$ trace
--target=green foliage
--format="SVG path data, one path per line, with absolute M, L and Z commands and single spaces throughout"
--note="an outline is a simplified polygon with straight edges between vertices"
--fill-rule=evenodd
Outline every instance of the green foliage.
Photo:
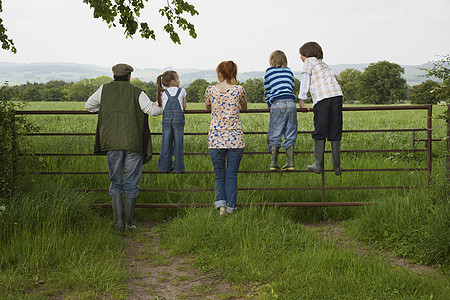
M 450 55 L 444 55 L 441 60 L 435 61 L 433 63 L 433 68 L 425 69 L 426 73 L 426 76 L 434 76 L 444 81 L 439 91 L 440 96 L 443 101 L 449 103 L 450 99 Z
M 72 100 L 69 97 L 70 91 L 67 90 L 67 87 L 72 85 L 72 83 L 67 83 L 63 81 L 50 81 L 46 83 L 29 83 L 16 86 L 12 86 L 8 88 L 14 93 L 18 95 L 27 101 L 68 101 Z
M 72 84 L 68 83 L 64 82 L 66 81 L 56 80 L 52 80 L 54 81 L 50 81 L 45 84 L 45 89 L 41 89 L 41 95 L 43 99 L 46 99 L 43 101 L 67 101 L 67 94 L 65 88 L 67 86 Z
M 297 95 L 298 95 L 300 88 L 301 83 L 299 79 L 295 78 L 294 79 L 294 94 Z
M 146 87 L 145 89 L 144 89 L 149 98 L 154 102 L 157 101 L 157 87 L 155 83 L 150 81 L 151 82 L 146 82 L 144 83 Z
M 45 100 L 46 101 L 65 101 L 67 97 L 66 94 L 63 89 L 56 87 L 51 87 L 49 88 L 44 90 L 43 93 L 43 97 Z
M 118 24 L 124 28 L 124 33 L 126 37 L 133 37 L 138 30 L 142 38 L 156 40 L 155 31 L 149 27 L 148 22 L 143 22 L 139 19 L 141 10 L 146 6 L 143 4 L 149 0 L 134 0 L 125 2 L 124 0 L 83 0 L 83 2 L 89 5 L 94 11 L 93 18 L 100 18 L 107 23 L 109 27 L 116 27 Z M 181 44 L 180 38 L 174 27 L 177 27 L 184 31 L 188 30 L 190 36 L 195 39 L 197 36 L 194 25 L 189 22 L 183 16 L 184 13 L 194 16 L 199 14 L 195 7 L 186 1 L 180 0 L 172 0 L 171 2 L 159 9 L 160 15 L 166 18 L 167 22 L 163 28 L 169 35 L 172 41 L 177 44 Z M 13 41 L 8 37 L 6 29 L 3 24 L 3 21 L 0 17 L 0 41 L 4 50 L 9 50 L 14 53 L 18 53 Z M 0 14 L 2 11 L 2 0 L 0 0 Z
M 447 79 L 442 83 L 440 91 L 441 100 L 447 102 L 445 103 L 450 103 L 450 78 L 448 79 Z
M 15 111 L 24 107 L 26 103 L 22 101 L 4 84 L 0 86 L 0 134 L 1 138 L 0 143 L 0 150 L 1 154 L 0 159 L 0 196 L 11 193 L 15 188 L 17 174 L 14 174 L 14 168 L 19 168 L 17 161 L 18 155 L 24 152 L 27 147 L 23 138 L 23 134 L 36 129 L 22 116 L 15 115 Z M 21 167 L 25 168 L 25 163 L 22 162 Z
M 118 24 L 124 28 L 124 33 L 127 38 L 133 37 L 138 30 L 142 38 L 149 38 L 156 39 L 155 31 L 149 27 L 148 23 L 139 20 L 141 9 L 143 9 L 147 0 L 135 0 L 126 2 L 122 0 L 112 0 L 108 1 L 98 0 L 83 0 L 83 2 L 89 5 L 94 11 L 94 18 L 100 18 L 110 26 L 114 27 Z M 175 26 L 183 30 L 188 30 L 191 37 L 196 39 L 197 35 L 194 26 L 183 17 L 184 12 L 192 16 L 199 14 L 194 6 L 183 0 L 173 0 L 158 10 L 161 16 L 166 18 L 167 23 L 163 28 L 169 35 L 171 39 L 174 43 L 181 44 L 179 36 L 175 30 Z
M 401 76 L 404 72 L 403 68 L 397 64 L 386 61 L 379 62 L 370 64 L 358 78 L 360 94 L 362 103 L 381 104 L 390 104 L 395 103 L 406 98 L 406 93 L 407 89 L 406 80 Z
M 93 79 L 84 79 L 72 84 L 67 84 L 64 89 L 67 101 L 76 101 L 85 102 L 100 86 L 100 85 L 108 83 L 113 80 L 109 77 L 105 76 L 101 76 Z
M 2 44 L 2 49 L 7 50 L 9 50 L 14 53 L 17 53 L 17 50 L 12 39 L 10 39 L 6 33 L 7 29 L 5 28 L 3 24 L 3 21 L 0 17 L 0 41 Z M 3 11 L 2 6 L 2 0 L 0 0 L 0 13 Z
M 168 33 L 171 39 L 174 43 L 181 44 L 181 42 L 178 33 L 174 29 L 174 24 L 176 24 L 180 29 L 184 30 L 188 30 L 191 37 L 195 39 L 197 35 L 195 31 L 194 25 L 189 22 L 184 18 L 182 16 L 183 12 L 186 12 L 193 16 L 198 14 L 194 6 L 185 1 L 181 0 L 172 0 L 172 5 L 174 5 L 174 9 L 170 5 L 168 0 L 167 5 L 160 9 L 159 8 L 160 15 L 167 18 L 167 23 L 164 27 L 164 31 Z
M 17 86 L 11 88 L 18 93 L 20 93 L 21 97 L 27 101 L 44 101 L 43 95 L 41 92 L 44 86 L 44 84 L 32 83 L 26 83 L 28 84 Z
M 341 87 L 344 96 L 343 98 L 344 102 L 355 101 L 359 100 L 359 84 L 358 80 L 362 73 L 362 72 L 356 69 L 346 69 L 337 76 L 336 77 Z
M 74 101 L 85 102 L 101 85 L 112 81 L 111 77 L 102 76 L 91 79 L 84 79 L 74 83 L 67 83 L 63 81 L 51 81 L 47 83 L 28 83 L 16 86 L 7 87 L 13 92 L 18 94 L 28 101 Z M 262 79 L 249 79 L 242 84 L 247 93 L 248 102 L 253 103 L 260 102 L 264 102 L 264 85 Z M 188 102 L 203 102 L 206 88 L 215 82 L 210 83 L 204 79 L 196 79 L 186 89 Z M 152 101 L 156 101 L 157 88 L 155 82 L 144 82 L 136 78 L 132 78 L 130 83 L 144 90 Z M 300 81 L 296 79 L 296 84 L 297 94 L 300 85 Z
M 98 88 L 100 85 L 113 81 L 109 76 L 101 76 L 100 77 L 89 79 L 84 79 L 74 83 L 69 83 L 62 81 L 50 81 L 46 83 L 29 83 L 9 87 L 13 92 L 18 94 L 28 101 L 76 101 L 85 102 Z M 386 104 L 386 101 L 393 103 L 399 99 L 392 95 L 396 95 L 395 86 L 385 86 L 379 90 L 370 85 L 364 87 L 360 80 L 366 72 L 362 73 L 360 71 L 352 69 L 347 69 L 336 76 L 340 84 L 344 94 L 344 99 L 346 102 L 360 100 L 362 93 L 371 96 L 362 100 L 368 104 Z M 249 103 L 264 103 L 264 86 L 263 79 L 259 78 L 253 78 L 241 83 L 247 93 L 247 99 Z M 196 79 L 186 88 L 187 92 L 187 101 L 193 103 L 202 103 L 204 98 L 204 92 L 209 85 L 216 84 L 203 79 Z M 136 78 L 132 78 L 130 83 L 143 89 L 152 101 L 156 101 L 157 88 L 155 82 L 144 82 Z M 439 90 L 439 98 L 445 100 L 445 95 L 450 95 L 450 79 L 443 83 Z M 297 96 L 300 86 L 300 81 L 295 78 L 294 93 Z M 381 93 L 384 95 L 388 95 L 388 99 L 378 97 Z M 311 97 L 308 92 L 308 103 L 312 102 Z M 388 79 L 384 78 L 381 80 L 388 82 Z M 369 74 L 373 72 L 369 68 Z M 369 93 L 371 90 L 374 94 Z
M 265 91 L 264 86 L 264 82 L 262 78 L 258 78 L 254 79 L 247 79 L 242 85 L 244 88 L 247 94 L 247 102 L 252 103 L 264 103 L 265 96 L 264 95 Z
M 147 95 L 150 99 L 150 100 L 154 102 L 156 101 L 157 93 L 157 87 L 155 83 L 153 82 L 144 82 L 138 79 L 134 78 L 132 78 L 130 83 L 142 89 Z
M 207 80 L 201 79 L 197 79 L 190 83 L 190 84 L 186 89 L 187 94 L 186 99 L 189 102 L 198 102 L 203 103 L 204 101 L 204 96 L 206 88 L 211 84 L 206 81 Z
M 414 104 L 437 104 L 440 100 L 441 97 L 440 92 L 441 86 L 439 82 L 428 80 L 424 82 L 411 88 L 410 87 L 409 96 L 410 102 Z
M 247 94 L 247 102 L 250 103 L 265 103 L 265 96 L 264 79 L 262 78 L 251 78 L 242 83 L 240 83 L 244 88 Z M 294 94 L 297 95 L 299 91 L 300 87 L 300 82 L 296 77 L 294 80 Z
M 87 101 L 88 97 L 94 93 L 99 87 L 101 85 L 112 81 L 111 77 L 104 76 L 93 78 L 94 79 L 84 79 L 74 83 L 69 83 L 62 81 L 50 81 L 46 83 L 28 83 L 20 85 L 8 87 L 8 89 L 17 94 L 27 101 L 80 101 L 84 102 Z M 146 87 L 148 85 L 142 84 Z
M 450 54 L 446 54 L 448 55 L 443 55 L 441 59 L 437 61 L 433 61 L 433 67 L 431 68 L 425 69 L 427 77 L 428 76 L 433 76 L 438 78 L 444 81 L 448 79 L 450 79 Z
M 132 78 L 130 82 L 130 84 L 131 84 L 144 90 L 147 88 L 146 84 L 142 81 L 141 80 L 136 78 Z

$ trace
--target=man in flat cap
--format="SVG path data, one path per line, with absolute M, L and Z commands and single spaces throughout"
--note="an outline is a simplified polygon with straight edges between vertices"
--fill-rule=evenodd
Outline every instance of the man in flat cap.
M 142 165 L 151 160 L 152 148 L 148 123 L 148 115 L 155 116 L 162 114 L 163 109 L 151 101 L 143 90 L 130 84 L 131 73 L 134 69 L 126 64 L 121 63 L 112 67 L 115 81 L 103 85 L 86 101 L 85 108 L 90 112 L 98 112 L 98 119 L 94 150 L 95 154 L 106 154 L 110 178 L 109 193 L 111 197 L 116 229 L 129 231 L 137 228 L 132 223 L 136 201 L 139 191 L 139 183 L 142 173 Z M 125 205 L 123 201 L 123 195 L 125 195 Z

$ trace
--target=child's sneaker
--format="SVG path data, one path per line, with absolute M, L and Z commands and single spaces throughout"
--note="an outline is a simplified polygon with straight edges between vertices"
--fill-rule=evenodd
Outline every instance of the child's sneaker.
M 226 207 L 222 206 L 224 207 L 220 207 L 219 211 L 219 215 L 226 215 Z

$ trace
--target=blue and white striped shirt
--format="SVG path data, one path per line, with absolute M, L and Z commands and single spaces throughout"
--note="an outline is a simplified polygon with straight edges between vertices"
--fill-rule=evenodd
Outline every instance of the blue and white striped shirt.
M 293 73 L 289 67 L 283 68 L 270 67 L 266 70 L 264 79 L 265 95 L 265 100 L 269 108 L 276 100 L 285 99 L 289 99 L 296 100 L 297 97 L 295 96 L 293 91 L 294 87 L 294 77 Z

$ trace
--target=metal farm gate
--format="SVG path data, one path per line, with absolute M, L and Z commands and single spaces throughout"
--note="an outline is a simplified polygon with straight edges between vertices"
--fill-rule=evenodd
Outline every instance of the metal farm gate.
M 374 149 L 365 150 L 357 149 L 342 149 L 340 153 L 370 153 L 391 152 L 395 153 L 406 152 L 426 152 L 427 157 L 426 168 L 400 168 L 378 169 L 344 169 L 343 172 L 407 172 L 426 171 L 429 182 L 432 169 L 432 105 L 409 105 L 407 106 L 380 106 L 358 107 L 344 107 L 343 111 L 353 112 L 370 111 L 422 110 L 426 113 L 427 125 L 421 128 L 402 129 L 352 130 L 344 130 L 342 134 L 351 133 L 370 134 L 368 133 L 408 132 L 412 133 L 412 143 L 410 149 L 392 149 L 388 150 Z M 321 202 L 288 202 L 266 203 L 252 203 L 252 205 L 263 206 L 298 207 L 329 206 L 359 206 L 369 204 L 369 202 L 326 202 L 325 191 L 329 190 L 384 189 L 401 189 L 408 188 L 408 186 L 326 186 L 325 172 L 334 172 L 330 168 L 321 173 L 321 187 L 277 187 L 263 188 L 239 187 L 240 191 L 258 191 L 262 192 L 270 190 L 316 190 L 321 193 Z M 135 207 L 148 208 L 167 208 L 212 206 L 207 203 L 138 203 Z M 15 113 L 19 115 L 93 115 L 86 111 L 39 111 L 23 110 Z M 148 189 L 142 188 L 140 192 L 158 193 L 163 192 L 213 192 L 214 188 L 196 189 Z M 108 176 L 108 172 L 74 172 L 40 172 L 41 175 L 81 175 L 90 176 L 99 174 Z M 30 136 L 94 136 L 96 133 L 29 133 Z M 258 170 L 240 170 L 239 174 L 276 173 L 280 172 L 287 173 L 311 173 L 306 170 L 280 171 Z M 94 156 L 94 154 L 80 153 L 35 153 L 34 156 Z M 176 176 L 189 176 L 193 174 L 203 174 L 214 177 L 214 171 L 186 171 Z M 268 113 L 269 109 L 249 109 L 242 114 L 253 114 Z M 244 155 L 271 155 L 268 151 L 257 152 L 247 148 Z M 203 110 L 187 110 L 184 114 L 210 114 Z M 203 135 L 207 137 L 207 132 L 185 132 L 185 136 Z M 267 131 L 262 132 L 244 132 L 244 136 L 253 135 L 266 135 Z M 426 139 L 416 139 L 416 132 L 426 132 Z M 195 155 L 208 156 L 210 153 L 184 153 L 185 157 Z M 148 174 L 155 174 L 166 175 L 157 171 L 143 171 L 143 175 Z M 102 192 L 107 192 L 109 189 L 89 189 L 85 191 Z M 312 154 L 314 151 L 295 151 L 295 154 Z M 111 204 L 93 204 L 99 207 L 111 207 Z M 425 148 L 418 148 L 418 142 L 425 142 Z M 312 131 L 299 131 L 298 134 L 310 134 Z M 298 112 L 304 112 L 304 109 L 297 109 Z M 155 136 L 162 133 L 151 133 Z M 17 176 L 17 168 L 13 167 Z M 154 155 L 160 154 L 154 151 Z M 239 207 L 246 204 L 238 204 Z

